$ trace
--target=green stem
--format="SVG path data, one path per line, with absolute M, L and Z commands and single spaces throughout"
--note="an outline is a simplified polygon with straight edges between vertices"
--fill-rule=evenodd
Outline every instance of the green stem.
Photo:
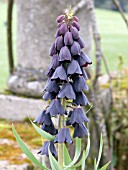
M 62 143 L 58 143 L 58 161 L 62 168 L 62 170 L 64 170 L 64 144 Z M 59 122 L 58 129 L 64 128 L 64 116 L 60 115 L 59 116 Z M 66 101 L 64 97 L 62 100 L 62 104 L 65 110 L 66 106 Z

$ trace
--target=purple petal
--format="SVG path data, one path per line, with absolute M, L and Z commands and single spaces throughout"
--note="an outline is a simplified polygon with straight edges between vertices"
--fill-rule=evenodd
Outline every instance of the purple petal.
M 53 80 L 49 80 L 45 87 L 45 90 L 49 92 L 53 92 L 58 93 L 60 89 L 59 85 L 55 80 L 51 81 Z
M 54 70 L 50 68 L 52 67 L 50 65 L 45 73 L 46 76 L 51 77 L 53 74 Z
M 39 114 L 35 120 L 32 122 L 35 122 L 41 125 L 41 124 L 45 123 L 46 125 L 50 125 L 52 123 L 51 119 L 50 114 L 46 114 L 45 115 L 46 111 L 45 109 L 43 112 Z
M 92 62 L 90 58 L 82 52 L 81 53 L 81 57 L 85 60 L 87 64 L 92 64 Z
M 74 16 L 73 18 L 77 23 L 79 21 L 78 17 Z
M 60 27 L 63 23 L 63 21 L 59 23 L 58 23 L 57 27 L 58 26 L 59 29 Z
M 67 74 L 69 75 L 78 74 L 82 74 L 82 72 L 80 67 L 77 61 L 76 60 L 72 60 L 70 64 L 68 65 Z
M 48 148 L 50 144 L 50 143 L 50 142 L 48 141 L 44 142 L 44 143 L 40 152 L 37 152 L 42 154 L 40 155 L 47 155 L 48 157 Z
M 82 50 L 82 48 L 85 48 L 85 44 L 83 40 L 82 40 L 80 36 L 77 40 L 77 41 L 79 44 Z
M 49 65 L 50 69 L 56 70 L 55 69 L 60 65 L 59 58 L 58 54 L 54 54 L 52 58 L 52 60 L 50 66 Z
M 85 114 L 83 109 L 79 106 L 80 107 L 75 108 L 72 112 L 69 122 L 69 123 L 73 124 L 76 123 L 80 124 L 86 122 L 88 122 L 88 119 Z
M 73 21 L 72 25 L 77 28 L 78 32 L 80 30 L 80 26 L 78 22 L 74 21 Z
M 76 77 L 73 83 L 73 87 L 75 92 L 80 92 L 84 90 L 88 90 L 88 87 L 85 80 L 83 76 L 79 76 L 77 77 Z
M 71 55 L 69 50 L 67 46 L 65 46 L 61 48 L 59 55 L 59 61 L 63 61 L 68 60 L 66 61 L 71 61 Z
M 72 139 L 71 138 L 69 129 L 65 128 L 61 128 L 63 129 L 60 129 L 54 141 L 56 143 L 72 143 Z
M 49 53 L 50 56 L 52 56 L 57 53 L 56 52 L 55 44 L 54 42 L 50 48 Z
M 57 128 L 56 130 L 53 124 L 54 123 L 49 124 L 51 125 L 47 125 L 43 124 L 41 127 L 41 129 L 51 134 L 52 135 L 56 135 L 58 131 Z
M 62 87 L 62 88 L 58 95 L 58 98 L 62 98 L 66 97 L 68 99 L 75 99 L 76 97 L 71 84 L 69 83 L 65 83 Z
M 67 31 L 64 36 L 64 41 L 65 45 L 72 45 L 73 44 L 73 40 L 72 33 L 68 31 Z
M 55 146 L 53 141 L 50 141 L 50 150 L 53 156 L 57 156 L 57 154 Z
M 64 20 L 65 16 L 63 15 L 61 15 L 57 17 L 56 22 L 60 23 L 61 22 Z
M 60 36 L 58 37 L 57 37 L 55 42 L 55 46 L 58 51 L 64 46 L 63 39 L 63 38 L 64 37 Z
M 79 92 L 77 93 L 76 94 L 76 100 L 72 101 L 75 103 L 73 104 L 84 106 L 88 104 L 89 103 L 87 98 L 83 92 Z
M 43 98 L 45 101 L 55 99 L 57 94 L 53 92 L 46 92 L 43 96 Z
M 49 113 L 50 113 L 51 116 L 57 116 L 57 114 L 64 115 L 65 111 L 61 104 L 61 102 L 57 99 L 53 99 L 55 100 L 52 100 L 50 104 L 48 110 L 47 108 L 46 114 Z
M 82 74 L 82 75 L 85 79 L 86 81 L 88 78 L 88 77 L 86 73 L 84 68 L 82 67 L 81 66 Z
M 67 24 L 65 23 L 64 23 L 60 26 L 59 31 L 62 35 L 66 33 L 68 30 Z
M 56 38 L 60 36 L 61 36 L 61 35 L 59 28 L 56 32 L 55 37 Z
M 82 124 L 77 124 L 76 122 L 75 127 L 74 133 L 73 137 L 76 138 L 74 137 L 83 138 L 84 135 L 88 136 L 89 134 L 88 129 Z
M 80 46 L 75 40 L 71 47 L 71 54 L 74 55 L 78 55 L 76 54 L 80 55 L 80 49 L 81 51 Z
M 58 67 L 57 67 L 51 79 L 54 80 L 54 79 L 58 79 L 68 81 L 68 78 L 66 74 L 65 70 L 62 65 Z
M 70 29 L 71 32 L 74 39 L 78 39 L 79 38 L 79 34 L 77 29 L 75 27 L 71 26 Z

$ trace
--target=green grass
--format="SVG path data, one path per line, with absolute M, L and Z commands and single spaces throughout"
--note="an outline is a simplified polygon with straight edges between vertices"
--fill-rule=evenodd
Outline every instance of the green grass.
M 96 16 L 97 18 L 99 31 L 101 35 L 102 50 L 107 60 L 109 67 L 110 71 L 117 70 L 118 56 L 122 54 L 124 61 L 126 67 L 128 64 L 128 31 L 125 24 L 120 15 L 118 12 L 114 12 L 105 10 L 97 9 L 96 12 Z M 6 87 L 7 89 L 6 82 L 9 74 L 8 71 L 8 62 L 7 55 L 6 28 L 5 24 L 6 20 L 6 15 L 7 7 L 6 3 L 4 3 L 0 2 L 0 92 L 2 92 Z M 13 16 L 13 33 L 14 55 L 16 59 L 16 6 L 14 7 Z M 94 63 L 95 63 L 94 50 L 93 51 L 93 59 Z M 105 72 L 105 70 L 103 66 L 102 67 L 102 71 Z M 93 64 L 93 69 L 95 65 L 95 64 Z
M 124 67 L 128 66 L 128 30 L 122 18 L 118 12 L 116 12 L 105 10 L 101 10 L 97 9 L 96 11 L 96 15 L 98 24 L 99 31 L 101 36 L 101 43 L 103 52 L 107 60 L 108 65 L 110 70 L 112 71 L 117 69 L 118 61 L 118 57 L 120 54 L 123 58 L 124 63 Z M 102 67 L 102 71 L 104 72 L 104 67 Z M 127 17 L 128 19 L 128 14 Z

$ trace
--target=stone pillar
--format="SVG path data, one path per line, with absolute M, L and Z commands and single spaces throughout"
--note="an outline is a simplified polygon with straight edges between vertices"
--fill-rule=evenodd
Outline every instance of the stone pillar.
M 17 0 L 17 15 L 18 19 L 17 42 L 17 60 L 18 62 L 15 70 L 13 74 L 9 77 L 8 82 L 8 87 L 12 92 L 28 96 L 41 97 L 43 94 L 43 89 L 46 79 L 45 72 L 50 62 L 49 49 L 53 42 L 54 42 L 55 38 L 54 36 L 57 28 L 55 20 L 58 15 L 63 14 L 64 9 L 69 8 L 70 5 L 75 6 L 80 0 L 70 0 L 70 4 L 68 0 L 58 1 L 60 0 L 28 0 L 30 1 Z M 91 52 L 91 26 L 89 18 L 89 12 L 85 6 L 78 14 L 79 20 L 81 27 L 81 34 L 87 45 L 86 47 L 86 51 L 90 56 Z

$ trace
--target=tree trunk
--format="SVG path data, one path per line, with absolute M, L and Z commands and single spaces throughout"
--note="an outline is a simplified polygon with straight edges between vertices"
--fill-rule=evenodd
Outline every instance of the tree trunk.
M 13 56 L 13 52 L 12 37 L 12 20 L 13 6 L 13 2 L 14 4 L 13 0 L 9 0 L 8 3 L 7 18 L 7 37 L 8 51 L 8 55 L 9 69 L 10 74 L 14 73 L 13 72 L 14 66 Z

